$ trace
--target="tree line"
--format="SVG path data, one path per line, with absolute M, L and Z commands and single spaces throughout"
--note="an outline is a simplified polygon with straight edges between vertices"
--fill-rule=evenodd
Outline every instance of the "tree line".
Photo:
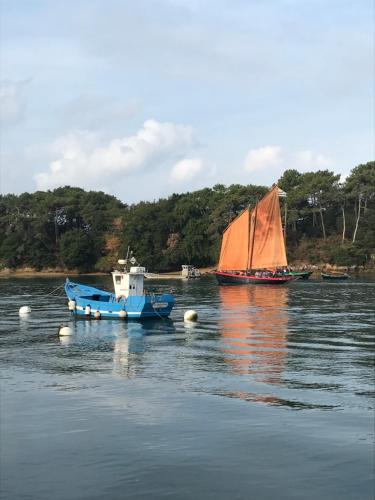
M 118 258 L 125 255 L 129 246 L 139 262 L 151 271 L 163 271 L 179 269 L 182 264 L 191 263 L 197 266 L 213 266 L 217 263 L 222 232 L 231 220 L 248 205 L 253 206 L 270 188 L 265 186 L 236 184 L 229 186 L 218 184 L 213 187 L 182 194 L 174 194 L 165 199 L 128 205 L 107 194 L 67 186 L 50 191 L 0 196 L 0 268 L 66 269 L 82 271 L 109 271 L 115 266 Z M 302 173 L 293 169 L 286 170 L 278 182 L 279 187 L 287 192 L 287 198 L 281 199 L 283 218 L 286 212 L 286 236 L 289 262 L 317 263 L 322 262 L 340 265 L 372 265 L 375 255 L 375 162 L 369 162 L 355 167 L 342 183 L 339 176 L 328 170 Z

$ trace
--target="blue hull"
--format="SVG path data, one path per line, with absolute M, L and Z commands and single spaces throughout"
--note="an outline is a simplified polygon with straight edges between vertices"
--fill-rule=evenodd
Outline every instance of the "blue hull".
M 119 301 L 114 294 L 88 286 L 71 282 L 67 279 L 65 285 L 65 291 L 70 302 L 74 300 L 74 305 L 71 310 L 77 316 L 94 318 L 98 315 L 100 318 L 123 319 L 161 318 L 169 316 L 174 305 L 174 298 L 171 294 L 130 296 L 126 299 L 122 298 Z

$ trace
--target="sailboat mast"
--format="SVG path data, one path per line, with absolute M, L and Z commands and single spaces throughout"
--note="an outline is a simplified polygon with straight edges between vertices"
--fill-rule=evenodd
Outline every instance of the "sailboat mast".
M 253 252 L 254 250 L 255 232 L 257 220 L 257 214 L 258 202 L 256 203 L 254 214 L 254 224 L 250 224 L 255 226 L 252 228 L 251 226 L 250 232 L 250 237 L 252 231 L 251 247 L 250 258 L 250 264 L 249 268 L 250 272 L 252 268 Z
M 286 237 L 287 221 L 287 202 L 285 199 L 284 214 L 284 242 L 286 245 Z

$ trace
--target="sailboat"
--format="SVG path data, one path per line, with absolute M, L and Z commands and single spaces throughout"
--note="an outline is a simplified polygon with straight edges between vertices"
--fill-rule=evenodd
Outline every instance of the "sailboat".
M 292 276 L 287 274 L 287 261 L 284 236 L 281 219 L 279 197 L 286 195 L 275 185 L 256 205 L 253 210 L 248 207 L 244 210 L 228 225 L 223 234 L 218 269 L 215 274 L 219 284 L 283 284 L 296 279 Z

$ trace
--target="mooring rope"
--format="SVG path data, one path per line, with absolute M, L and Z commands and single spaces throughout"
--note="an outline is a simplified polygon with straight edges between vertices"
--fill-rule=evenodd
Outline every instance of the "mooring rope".
M 56 291 L 64 287 L 65 283 L 64 283 L 60 285 L 56 288 L 50 292 L 44 295 L 45 296 L 53 295 Z M 60 294 L 59 296 L 61 296 Z

